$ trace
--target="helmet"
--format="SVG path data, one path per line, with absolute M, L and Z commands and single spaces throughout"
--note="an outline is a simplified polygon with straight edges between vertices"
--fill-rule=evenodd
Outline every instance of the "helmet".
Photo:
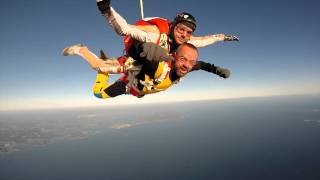
M 181 13 L 179 13 L 174 19 L 172 23 L 173 25 L 174 26 L 181 22 L 185 23 L 185 25 L 186 25 L 192 29 L 194 32 L 196 28 L 196 19 L 191 14 L 184 12 Z

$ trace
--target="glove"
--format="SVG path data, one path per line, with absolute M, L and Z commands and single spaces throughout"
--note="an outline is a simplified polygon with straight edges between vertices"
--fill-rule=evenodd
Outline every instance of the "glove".
M 224 41 L 239 41 L 240 40 L 239 37 L 232 35 L 226 35 L 224 39 Z
M 110 1 L 112 0 L 96 0 L 97 4 L 97 5 L 99 9 L 102 14 L 106 14 L 110 9 Z
M 216 71 L 215 74 L 219 75 L 221 77 L 226 78 L 224 79 L 229 78 L 230 74 L 230 70 L 224 68 L 216 67 Z
M 141 44 L 140 49 L 139 51 L 141 52 L 140 55 L 141 58 L 144 58 L 149 61 L 154 61 L 158 62 L 163 61 L 172 61 L 174 60 L 172 56 L 169 56 L 167 52 L 161 47 L 153 43 L 149 42 L 147 43 L 145 43 Z

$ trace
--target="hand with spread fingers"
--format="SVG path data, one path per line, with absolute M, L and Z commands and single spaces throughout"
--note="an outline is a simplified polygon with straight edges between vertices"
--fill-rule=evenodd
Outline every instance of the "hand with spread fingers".
M 234 35 L 226 35 L 224 39 L 224 41 L 240 41 L 240 38 Z

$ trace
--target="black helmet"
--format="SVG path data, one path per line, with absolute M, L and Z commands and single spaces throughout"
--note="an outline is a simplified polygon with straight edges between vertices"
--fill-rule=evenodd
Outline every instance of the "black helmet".
M 196 19 L 191 14 L 184 12 L 180 13 L 175 17 L 175 18 L 172 23 L 173 27 L 174 26 L 181 22 L 185 22 L 184 24 L 191 28 L 194 32 L 196 28 Z

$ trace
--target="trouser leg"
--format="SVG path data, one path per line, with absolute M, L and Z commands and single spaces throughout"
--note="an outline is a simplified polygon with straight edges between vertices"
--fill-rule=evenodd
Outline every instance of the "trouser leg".
M 93 92 L 96 97 L 104 99 L 118 96 L 126 93 L 126 85 L 123 81 L 119 80 L 111 84 L 107 85 L 108 75 L 105 73 L 98 72 L 95 83 L 93 87 Z

